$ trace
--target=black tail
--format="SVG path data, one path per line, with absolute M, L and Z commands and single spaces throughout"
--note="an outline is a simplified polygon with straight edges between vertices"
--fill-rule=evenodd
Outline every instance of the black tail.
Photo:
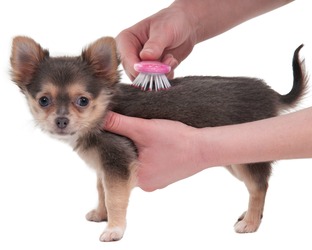
M 299 60 L 299 52 L 304 45 L 302 44 L 296 49 L 294 53 L 292 65 L 293 69 L 293 78 L 294 78 L 293 82 L 293 86 L 291 90 L 288 94 L 284 95 L 281 96 L 281 102 L 286 105 L 288 106 L 292 106 L 296 105 L 297 101 L 298 101 L 306 94 L 307 88 L 308 77 L 306 76 L 304 66 L 304 61 Z

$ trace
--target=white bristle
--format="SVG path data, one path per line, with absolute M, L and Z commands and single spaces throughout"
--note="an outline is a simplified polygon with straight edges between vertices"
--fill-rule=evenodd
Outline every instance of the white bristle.
M 153 90 L 157 91 L 170 88 L 171 86 L 165 74 L 149 73 L 139 73 L 139 74 L 133 82 L 132 85 L 136 87 L 141 88 L 143 91 L 148 90 Z

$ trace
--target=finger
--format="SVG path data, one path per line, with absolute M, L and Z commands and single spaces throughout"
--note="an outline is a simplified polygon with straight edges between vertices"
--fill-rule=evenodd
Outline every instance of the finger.
M 143 60 L 160 60 L 162 59 L 164 50 L 169 46 L 170 46 L 172 41 L 169 35 L 158 35 L 163 33 L 163 30 L 162 30 L 158 28 L 154 28 L 149 38 L 144 45 L 143 49 L 140 53 L 140 58 Z
M 171 54 L 166 54 L 168 55 L 164 55 L 166 56 L 164 57 L 162 62 L 165 64 L 169 65 L 171 67 L 171 71 L 167 74 L 168 79 L 172 79 L 174 76 L 174 71 L 177 67 L 179 64 L 178 60 Z
M 131 81 L 135 79 L 135 77 L 139 74 L 134 70 L 133 66 L 134 64 L 139 62 L 140 60 L 139 56 L 139 52 L 142 48 L 142 47 L 139 41 L 133 36 L 131 32 L 127 31 L 122 31 L 116 38 L 117 48 L 120 58 L 120 60 L 125 71 L 127 75 L 131 80 Z
M 144 128 L 144 119 L 130 117 L 119 114 L 110 111 L 105 118 L 104 125 L 104 129 L 111 132 L 125 136 L 134 140 L 140 135 L 142 130 L 142 125 Z

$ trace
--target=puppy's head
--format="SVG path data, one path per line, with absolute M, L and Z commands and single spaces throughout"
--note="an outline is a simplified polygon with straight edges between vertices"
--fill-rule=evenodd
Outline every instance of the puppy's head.
M 30 38 L 24 37 L 16 37 L 13 41 L 11 59 L 11 65 L 12 79 L 19 87 L 25 95 L 32 113 L 37 124 L 45 131 L 57 136 L 66 137 L 86 132 L 101 124 L 111 97 L 114 92 L 114 86 L 119 81 L 118 60 L 116 53 L 116 47 L 114 39 L 109 37 L 99 39 L 83 50 L 81 55 L 77 57 L 50 57 L 47 50 L 42 49 L 40 45 Z

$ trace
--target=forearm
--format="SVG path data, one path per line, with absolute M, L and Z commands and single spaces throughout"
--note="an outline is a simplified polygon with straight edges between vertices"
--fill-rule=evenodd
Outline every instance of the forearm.
M 245 21 L 282 6 L 293 1 L 291 0 L 196 0 L 192 1 L 186 0 L 177 0 L 173 2 L 172 6 L 180 8 L 184 11 L 187 11 L 189 19 L 196 32 L 197 42 L 198 43 L 222 33 Z
M 125 136 L 132 139 L 138 148 L 141 167 L 138 172 L 139 186 L 145 190 L 152 191 L 193 175 L 209 167 L 258 162 L 286 159 L 305 158 L 312 158 L 312 107 L 285 115 L 248 123 L 218 127 L 194 128 L 179 122 L 167 120 L 159 120 L 155 119 L 149 120 L 124 116 L 110 112 L 105 123 L 105 129 Z
M 198 167 L 203 169 L 207 167 L 207 163 L 211 166 L 256 162 L 260 162 L 284 159 L 307 158 L 312 157 L 312 107 L 300 111 L 272 118 L 244 124 L 226 126 L 222 127 L 200 129 L 197 134 L 199 154 L 199 162 Z M 209 149 L 207 154 L 204 149 Z

